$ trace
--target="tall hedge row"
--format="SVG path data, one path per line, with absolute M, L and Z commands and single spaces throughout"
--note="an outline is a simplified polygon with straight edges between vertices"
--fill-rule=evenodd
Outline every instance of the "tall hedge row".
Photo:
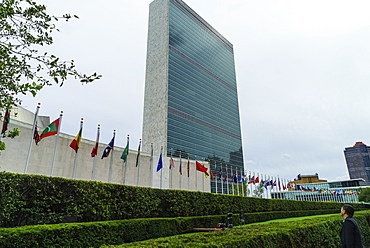
M 4 248 L 23 247 L 21 248 L 34 247 L 43 247 L 47 248 L 58 247 L 99 247 L 103 245 L 115 245 L 126 244 L 132 242 L 193 232 L 193 228 L 215 228 L 217 224 L 226 222 L 226 215 L 218 215 L 214 216 L 181 217 L 173 218 L 153 218 L 122 220 L 98 222 L 78 223 L 68 223 L 48 225 L 43 225 L 27 226 L 11 228 L 0 228 L 0 247 Z M 299 211 L 280 211 L 270 212 L 250 213 L 245 215 L 245 223 L 252 223 L 275 219 L 293 217 L 322 214 L 333 212 L 333 210 L 303 210 Z M 234 227 L 239 225 L 240 221 L 238 214 L 234 214 L 232 223 Z
M 341 208 L 341 203 L 330 203 L 256 198 L 178 190 L 165 190 L 88 181 L 75 180 L 35 175 L 28 175 L 0 172 L 0 227 L 9 227 L 38 224 L 68 222 L 79 222 L 141 218 L 198 216 L 211 215 L 221 215 L 230 211 L 235 212 L 242 210 L 246 212 L 281 211 L 332 209 L 337 209 Z

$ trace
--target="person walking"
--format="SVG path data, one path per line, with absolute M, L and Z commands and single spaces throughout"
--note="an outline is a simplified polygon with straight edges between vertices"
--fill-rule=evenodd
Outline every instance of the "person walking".
M 354 214 L 354 208 L 350 205 L 348 204 L 344 204 L 341 209 L 341 216 L 344 218 L 340 235 L 341 239 L 342 248 L 363 248 L 361 237 L 361 232 L 359 227 L 356 221 L 352 218 Z

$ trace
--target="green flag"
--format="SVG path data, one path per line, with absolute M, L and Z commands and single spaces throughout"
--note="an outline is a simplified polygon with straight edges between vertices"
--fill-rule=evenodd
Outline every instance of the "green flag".
M 129 151 L 129 138 L 127 138 L 127 144 L 121 156 L 121 159 L 125 160 L 123 161 L 126 162 Z
M 58 131 L 60 118 L 57 119 L 48 125 L 43 131 L 40 136 L 40 140 L 46 137 L 51 136 L 57 134 Z

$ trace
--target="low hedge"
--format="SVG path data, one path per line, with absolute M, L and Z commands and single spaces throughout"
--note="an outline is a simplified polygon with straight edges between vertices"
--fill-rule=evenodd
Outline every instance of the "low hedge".
M 48 225 L 26 226 L 14 228 L 0 228 L 0 247 L 8 248 L 13 247 L 99 247 L 103 245 L 117 245 L 137 241 L 188 233 L 195 227 L 216 227 L 217 223 L 226 223 L 226 215 L 218 215 L 216 216 L 192 217 L 162 218 L 136 219 L 115 221 L 96 222 L 84 223 L 71 223 Z M 322 214 L 337 212 L 339 210 L 314 210 L 310 211 L 289 211 L 271 212 L 253 213 L 245 214 L 245 223 L 253 223 L 257 222 L 283 218 Z M 239 225 L 239 214 L 233 214 L 233 226 Z
M 317 218 L 288 222 L 271 223 L 263 225 L 242 226 L 239 228 L 234 228 L 229 230 L 205 233 L 201 233 L 192 235 L 183 235 L 172 237 L 156 239 L 117 246 L 103 246 L 106 247 L 169 247 L 173 248 L 178 247 L 215 247 L 232 248 L 279 247 L 284 248 L 289 247 L 293 248 L 330 247 L 340 247 L 340 240 L 339 235 L 343 219 L 339 216 L 331 216 L 333 217 Z M 365 213 L 356 213 L 355 218 L 361 228 L 364 246 L 368 247 L 370 244 L 370 228 L 369 224 L 370 216 L 370 212 Z
M 27 225 L 73 222 L 82 222 L 142 218 L 198 216 L 213 215 L 221 215 L 230 212 L 236 212 L 242 209 L 246 212 L 288 211 L 305 210 L 340 209 L 342 203 L 299 201 L 257 198 L 179 190 L 166 190 L 96 182 L 97 181 L 85 181 L 35 175 L 29 175 L 0 172 L 0 227 L 11 227 Z M 362 204 L 354 204 L 356 209 L 362 208 Z

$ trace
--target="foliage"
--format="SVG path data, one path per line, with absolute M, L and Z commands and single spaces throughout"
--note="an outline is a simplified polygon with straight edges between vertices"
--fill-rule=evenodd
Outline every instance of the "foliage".
M 74 61 L 62 61 L 55 55 L 47 52 L 43 53 L 38 50 L 41 46 L 48 46 L 54 43 L 51 34 L 55 31 L 59 31 L 54 23 L 60 19 L 68 20 L 79 17 L 66 14 L 61 17 L 52 16 L 47 13 L 45 5 L 38 4 L 31 0 L 1 0 L 0 11 L 0 82 L 0 108 L 3 109 L 20 102 L 16 95 L 29 93 L 34 96 L 46 85 L 51 85 L 52 81 L 57 84 L 63 85 L 68 76 L 72 76 L 84 83 L 88 83 L 101 77 L 95 73 L 89 76 L 78 72 L 75 68 Z
M 14 138 L 20 134 L 20 130 L 17 128 L 12 129 L 14 130 L 8 130 L 5 132 L 3 137 L 8 137 L 13 139 Z M 6 148 L 5 142 L 1 141 L 0 142 L 0 153 L 1 155 L 1 151 L 5 150 Z
M 339 211 L 342 203 L 295 201 L 289 200 L 256 198 L 178 190 L 165 190 L 87 181 L 74 180 L 36 175 L 29 175 L 0 172 L 0 227 L 10 227 L 37 224 L 45 224 L 65 222 L 81 222 L 107 220 L 114 220 L 138 218 L 173 217 L 201 216 L 210 215 L 223 215 L 229 212 L 236 213 L 243 209 L 245 213 L 281 211 L 316 210 L 332 210 Z M 356 209 L 362 208 L 362 204 L 354 204 Z
M 250 195 L 250 190 L 248 186 L 248 184 L 244 183 L 239 183 L 235 184 L 234 182 L 233 186 L 234 184 L 233 188 L 234 188 L 232 192 L 234 194 L 232 195 L 245 196 L 243 195 L 247 196 Z
M 255 189 L 253 191 L 254 196 L 258 197 L 262 197 L 264 190 L 263 185 L 259 185 L 261 184 L 257 185 Z
M 327 247 L 340 247 L 340 240 L 339 236 L 342 220 L 340 216 L 332 216 L 330 217 L 315 218 L 297 221 L 271 223 L 264 225 L 257 225 L 243 226 L 223 231 L 194 234 L 195 235 L 184 235 L 155 239 L 127 244 L 120 246 L 108 246 L 111 247 L 224 247 L 236 248 L 239 247 L 247 248 L 262 247 L 279 247 L 283 248 L 288 247 L 296 248 Z M 370 218 L 370 212 L 357 214 L 355 218 L 361 228 L 363 240 L 365 246 L 370 244 L 370 227 L 368 221 Z
M 370 203 L 370 187 L 366 188 L 361 189 L 361 192 L 359 194 L 359 201 L 361 201 L 365 202 Z
M 14 243 L 19 247 L 99 247 L 103 245 L 114 245 L 123 244 L 128 245 L 127 243 L 144 240 L 193 232 L 193 227 L 199 227 L 214 228 L 218 223 L 226 223 L 226 215 L 220 215 L 216 216 L 179 217 L 175 218 L 161 218 L 139 219 L 100 222 L 59 224 L 50 225 L 27 226 L 15 228 L 0 228 L 0 232 L 2 236 L 0 239 L 0 247 L 14 247 Z M 246 214 L 247 223 L 254 223 L 258 221 L 264 221 L 272 219 L 322 214 L 329 211 L 316 210 L 314 211 L 280 211 L 261 213 L 256 213 Z M 239 214 L 233 214 L 233 223 L 234 227 L 232 231 L 238 231 L 239 218 Z M 200 236 L 195 233 L 194 237 L 197 242 Z M 227 234 L 223 237 L 228 239 L 229 233 L 222 231 Z M 150 245 L 154 242 L 148 241 Z M 181 236 L 175 236 L 181 238 Z

